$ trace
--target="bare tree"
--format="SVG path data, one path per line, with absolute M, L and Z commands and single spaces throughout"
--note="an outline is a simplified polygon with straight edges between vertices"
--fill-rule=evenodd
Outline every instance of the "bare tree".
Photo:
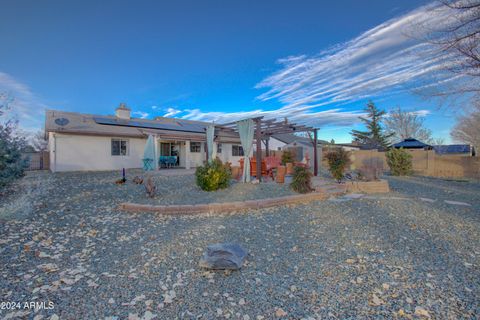
M 458 118 L 457 123 L 454 127 L 451 132 L 451 137 L 456 141 L 469 144 L 474 146 L 478 150 L 480 147 L 480 104 L 476 104 L 473 109 L 469 112 L 463 115 Z
M 420 117 L 417 113 L 402 110 L 399 106 L 393 110 L 388 113 L 388 117 L 385 117 L 384 124 L 387 132 L 392 135 L 391 141 L 395 143 L 408 138 L 414 138 L 421 141 L 426 143 L 430 143 L 432 139 L 430 130 L 424 126 L 424 119 Z
M 429 143 L 432 145 L 444 145 L 445 143 L 445 139 L 440 137 L 436 137 L 438 138 L 433 138 Z
M 31 140 L 31 144 L 36 151 L 43 151 L 47 150 L 48 145 L 48 141 L 45 138 L 45 133 L 41 130 L 39 131 L 38 131 L 32 136 Z
M 480 0 L 439 0 L 439 5 L 430 7 L 434 15 L 440 15 L 442 18 L 441 22 L 434 25 L 427 20 L 420 25 L 415 25 L 413 34 L 427 34 L 419 38 L 431 46 L 433 50 L 428 52 L 432 59 L 443 61 L 437 71 L 438 82 L 433 86 L 427 86 L 416 92 L 428 97 L 439 98 L 441 103 L 463 107 L 468 107 L 480 100 Z

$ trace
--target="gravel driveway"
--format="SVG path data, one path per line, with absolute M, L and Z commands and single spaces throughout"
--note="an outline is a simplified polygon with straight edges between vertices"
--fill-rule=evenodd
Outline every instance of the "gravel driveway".
M 16 195 L 0 197 L 0 289 L 2 306 L 0 318 L 88 319 L 277 319 L 322 319 L 415 317 L 424 318 L 478 318 L 480 314 L 480 184 L 419 178 L 389 178 L 392 193 L 355 199 L 349 198 L 228 215 L 163 217 L 152 214 L 128 214 L 115 209 L 119 201 L 143 197 L 143 193 L 126 192 L 122 187 L 135 189 L 136 186 L 112 186 L 113 173 L 54 174 L 33 173 L 16 184 Z M 289 193 L 288 188 L 275 185 L 233 186 L 246 193 L 240 196 L 225 191 L 202 195 L 191 185 L 180 185 L 194 178 L 186 176 L 184 181 L 175 177 L 162 177 L 162 188 L 173 191 L 151 201 L 168 203 L 219 200 L 234 197 L 260 197 L 265 192 Z M 207 244 L 225 241 L 240 242 L 249 252 L 247 264 L 238 272 L 207 272 L 196 267 Z M 23 302 L 44 302 L 47 308 L 36 312 L 24 308 Z M 20 303 L 20 309 L 7 310 L 8 302 Z

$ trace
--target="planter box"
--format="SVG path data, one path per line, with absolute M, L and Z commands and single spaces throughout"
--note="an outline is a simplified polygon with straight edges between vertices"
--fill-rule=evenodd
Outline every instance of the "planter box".
M 386 180 L 379 180 L 377 181 L 362 181 L 346 182 L 346 191 L 352 193 L 386 193 L 390 191 L 388 181 Z

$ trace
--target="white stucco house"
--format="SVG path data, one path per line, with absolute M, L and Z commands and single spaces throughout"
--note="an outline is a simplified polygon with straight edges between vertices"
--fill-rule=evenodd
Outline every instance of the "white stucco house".
M 176 156 L 178 160 L 176 166 L 184 168 L 194 168 L 202 164 L 206 158 L 206 139 L 205 128 L 211 123 L 172 118 L 158 117 L 153 120 L 146 119 L 132 118 L 130 110 L 122 103 L 115 111 L 115 115 L 104 116 L 52 110 L 46 110 L 45 132 L 48 138 L 48 147 L 50 158 L 50 170 L 54 172 L 66 171 L 111 170 L 126 168 L 140 168 L 144 165 L 142 161 L 146 141 L 149 135 L 154 136 L 156 159 L 160 156 Z M 244 156 L 239 137 L 236 133 L 215 132 L 214 147 L 217 152 L 216 156 L 225 162 L 229 161 L 234 165 L 238 165 L 238 160 Z M 158 169 L 158 161 L 155 164 Z

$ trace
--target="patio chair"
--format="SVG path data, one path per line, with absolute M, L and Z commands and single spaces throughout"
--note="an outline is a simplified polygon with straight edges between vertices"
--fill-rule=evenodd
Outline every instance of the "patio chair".
M 169 156 L 168 159 L 168 165 L 169 167 L 176 166 L 177 161 L 177 157 L 175 156 Z
M 267 156 L 269 157 L 265 157 L 266 169 L 266 173 L 267 177 L 271 177 L 273 181 L 274 179 L 274 171 L 281 163 L 280 159 L 278 157 L 272 156 Z
M 160 156 L 159 159 L 159 165 L 162 169 L 162 167 L 167 167 L 167 157 L 165 156 Z
M 153 167 L 154 159 L 148 158 L 144 158 L 143 160 L 142 158 L 143 164 L 143 170 L 145 171 L 149 171 L 154 170 L 154 165 Z

